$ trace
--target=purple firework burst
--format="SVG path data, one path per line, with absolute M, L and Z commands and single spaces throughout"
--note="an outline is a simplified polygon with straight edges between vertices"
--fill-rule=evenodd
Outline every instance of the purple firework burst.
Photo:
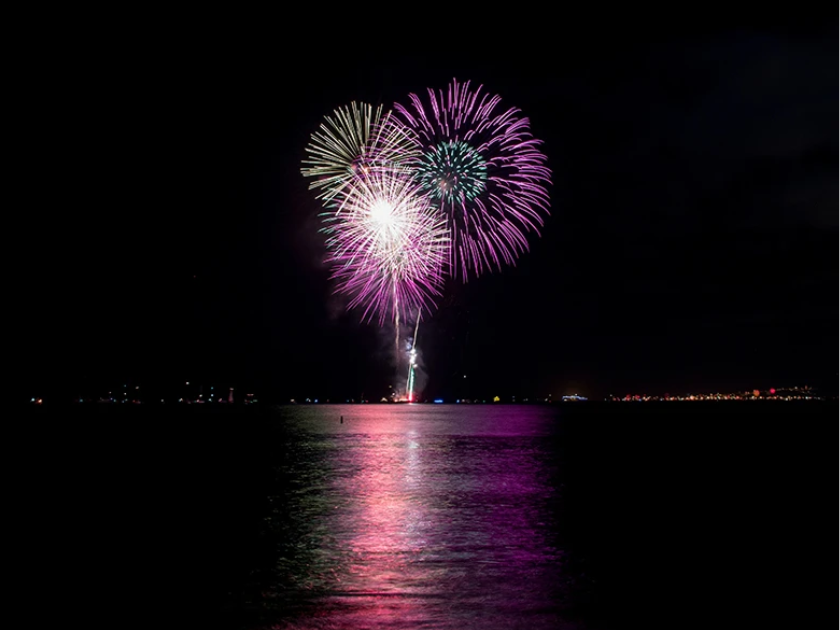
M 395 104 L 393 125 L 403 124 L 409 128 L 417 150 L 407 162 L 418 188 L 444 216 L 451 232 L 450 264 L 454 275 L 466 280 L 471 273 L 477 276 L 493 268 L 501 270 L 503 264 L 514 264 L 517 257 L 528 249 L 527 235 L 532 232 L 538 235 L 548 213 L 549 199 L 547 188 L 551 173 L 545 165 L 546 157 L 539 149 L 541 142 L 531 136 L 528 118 L 520 117 L 518 108 L 501 108 L 501 97 L 482 92 L 482 86 L 470 91 L 470 82 L 459 83 L 453 79 L 446 92 L 427 89 L 428 103 L 413 93 L 409 95 L 410 107 Z
M 325 225 L 321 230 L 327 234 L 327 263 L 332 269 L 331 277 L 336 283 L 336 292 L 351 297 L 347 308 L 362 307 L 362 320 L 371 320 L 376 316 L 380 324 L 389 318 L 395 321 L 433 309 L 444 279 L 449 256 L 450 237 L 444 218 L 430 206 L 429 197 L 420 194 L 421 187 L 405 169 L 377 169 L 362 177 L 358 177 L 336 197 L 334 208 L 321 215 Z

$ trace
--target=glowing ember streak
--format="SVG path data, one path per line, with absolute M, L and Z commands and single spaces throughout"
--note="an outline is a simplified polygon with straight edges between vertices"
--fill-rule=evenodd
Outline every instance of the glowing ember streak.
M 420 319 L 418 315 L 415 327 L 414 335 L 409 353 L 409 361 L 407 385 L 406 389 L 408 402 L 414 402 L 414 382 L 417 352 L 416 350 Z

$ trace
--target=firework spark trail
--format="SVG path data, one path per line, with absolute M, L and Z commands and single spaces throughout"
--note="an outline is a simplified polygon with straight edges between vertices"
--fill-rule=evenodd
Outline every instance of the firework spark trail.
M 419 186 L 401 169 L 379 169 L 356 181 L 338 196 L 330 210 L 322 215 L 327 241 L 327 262 L 332 268 L 331 278 L 336 281 L 336 292 L 350 296 L 348 308 L 363 307 L 362 319 L 368 321 L 376 316 L 381 326 L 387 318 L 396 322 L 414 312 L 431 312 L 441 294 L 449 252 L 450 238 L 443 218 L 430 207 L 428 198 L 419 194 Z
M 549 199 L 546 187 L 550 182 L 550 171 L 545 165 L 546 158 L 539 150 L 540 142 L 531 136 L 529 119 L 520 117 L 518 108 L 500 109 L 501 97 L 482 92 L 482 85 L 471 91 L 470 82 L 460 83 L 454 78 L 446 91 L 427 88 L 427 103 L 414 93 L 408 96 L 409 106 L 394 105 L 395 116 L 384 124 L 390 127 L 406 126 L 414 132 L 404 137 L 414 141 L 413 150 L 406 152 L 402 163 L 412 169 L 424 192 L 445 216 L 452 234 L 450 265 L 452 272 L 463 279 L 514 264 L 519 255 L 528 250 L 527 233 L 538 233 L 548 213 Z
M 417 338 L 419 329 L 420 319 L 420 315 L 418 312 L 413 338 L 410 349 L 409 360 L 406 394 L 407 402 L 413 402 L 414 370 L 415 366 Z
M 418 187 L 403 169 L 380 169 L 357 179 L 352 187 L 339 194 L 328 212 L 323 214 L 329 254 L 327 262 L 334 266 L 332 276 L 337 282 L 336 291 L 351 296 L 350 306 L 366 306 L 362 319 L 378 316 L 380 324 L 392 317 L 395 325 L 395 355 L 398 367 L 402 365 L 401 322 L 412 312 L 417 312 L 417 326 L 424 310 L 431 311 L 436 297 L 440 296 L 449 246 L 449 235 L 443 219 L 430 208 L 427 198 L 418 194 Z

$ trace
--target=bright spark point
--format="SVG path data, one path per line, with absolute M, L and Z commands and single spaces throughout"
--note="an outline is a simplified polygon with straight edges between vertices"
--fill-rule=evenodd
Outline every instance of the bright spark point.
M 376 222 L 385 224 L 386 223 L 390 223 L 393 216 L 394 206 L 386 200 L 378 200 L 371 205 L 370 215 L 371 219 Z

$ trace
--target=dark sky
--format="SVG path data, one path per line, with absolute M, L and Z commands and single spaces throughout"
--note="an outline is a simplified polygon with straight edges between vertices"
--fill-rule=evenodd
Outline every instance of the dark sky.
M 22 367 L 30 392 L 59 385 L 189 380 L 233 384 L 282 398 L 377 396 L 394 380 L 386 355 L 387 334 L 345 312 L 331 294 L 316 215 L 320 208 L 298 169 L 310 134 L 332 109 L 355 100 L 390 105 L 428 87 L 444 87 L 452 77 L 483 85 L 528 117 L 553 169 L 550 220 L 516 267 L 448 288 L 435 316 L 421 326 L 420 343 L 429 396 L 665 392 L 837 383 L 838 313 L 838 44 L 835 12 L 821 15 L 797 4 L 798 15 L 760 16 L 749 9 L 683 17 L 685 27 L 658 14 L 615 16 L 611 22 L 565 20 L 532 12 L 509 21 L 500 14 L 455 36 L 421 28 L 367 25 L 318 27 L 316 15 L 284 23 L 272 37 L 217 24 L 66 35 L 42 49 L 24 78 L 27 236 L 24 257 L 24 330 L 29 351 Z

